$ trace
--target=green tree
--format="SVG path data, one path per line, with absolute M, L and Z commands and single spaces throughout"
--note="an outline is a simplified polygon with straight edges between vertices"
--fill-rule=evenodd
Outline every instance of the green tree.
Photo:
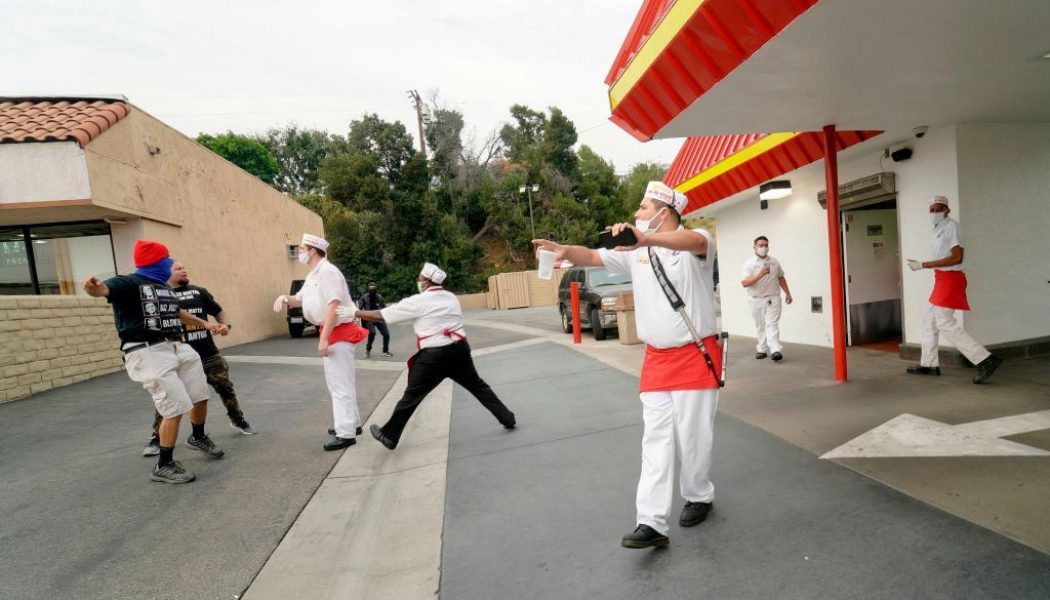
M 376 114 L 366 114 L 362 119 L 351 122 L 347 140 L 350 152 L 362 152 L 370 154 L 376 158 L 378 173 L 387 179 L 395 187 L 401 183 L 402 170 L 416 152 L 413 142 L 404 125 L 398 121 L 392 123 L 384 121 Z
M 640 202 L 644 195 L 645 189 L 650 181 L 662 181 L 667 169 L 666 166 L 654 163 L 637 163 L 631 170 L 621 183 L 619 194 L 619 205 L 626 214 L 631 215 L 636 211 Z
M 268 184 L 272 184 L 278 172 L 278 163 L 264 144 L 256 138 L 227 131 L 227 133 L 217 135 L 201 134 L 196 138 L 197 142 Z
M 264 142 L 278 164 L 278 172 L 272 184 L 279 190 L 294 196 L 321 193 L 322 187 L 319 172 L 320 167 L 326 156 L 347 152 L 347 144 L 344 138 L 320 130 L 300 128 L 293 123 L 280 128 L 273 128 L 268 131 Z

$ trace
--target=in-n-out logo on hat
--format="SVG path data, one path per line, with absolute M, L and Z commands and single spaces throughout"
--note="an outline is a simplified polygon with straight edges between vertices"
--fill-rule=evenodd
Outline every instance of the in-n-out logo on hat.
M 669 205 L 681 216 L 688 202 L 686 195 L 678 191 L 659 181 L 650 181 L 648 184 L 642 199 L 650 199 L 659 201 Z

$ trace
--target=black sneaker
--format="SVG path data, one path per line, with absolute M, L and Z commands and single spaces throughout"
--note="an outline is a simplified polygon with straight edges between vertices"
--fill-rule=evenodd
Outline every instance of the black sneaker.
M 257 430 L 253 427 L 245 420 L 243 418 L 235 421 L 231 421 L 231 427 L 239 430 L 242 434 L 249 435 L 253 435 L 257 434 Z
M 218 459 L 223 457 L 225 452 L 217 447 L 207 434 L 205 434 L 199 439 L 192 435 L 187 439 L 186 444 L 189 447 L 202 452 L 211 459 Z
M 333 437 L 330 441 L 326 442 L 323 447 L 327 451 L 333 451 L 347 448 L 356 444 L 356 438 L 347 438 Z
M 370 431 L 371 435 L 388 449 L 393 451 L 396 447 L 397 443 L 386 436 L 380 426 L 376 424 L 372 424 L 370 427 Z
M 973 383 L 978 384 L 984 383 L 995 371 L 1002 363 L 1002 359 L 994 355 L 990 355 L 990 356 L 977 365 L 978 369 L 978 373 L 973 379 Z
M 371 354 L 371 352 L 370 350 L 366 350 L 365 354 L 365 358 L 370 358 Z
M 768 354 L 763 352 L 757 352 L 755 356 L 756 359 L 763 359 L 767 358 Z
M 941 373 L 939 367 L 927 367 L 919 365 L 908 366 L 906 370 L 908 374 L 913 374 L 939 376 Z
M 665 535 L 659 533 L 648 525 L 640 524 L 633 532 L 624 536 L 622 540 L 622 545 L 624 548 L 637 549 L 643 549 L 653 547 L 665 547 L 669 545 L 669 538 Z
M 781 352 L 773 352 L 771 356 L 772 361 L 776 362 L 782 360 L 783 356 Z
M 148 457 L 156 456 L 160 454 L 159 440 L 157 436 L 153 435 L 144 447 L 142 451 L 142 455 Z
M 679 524 L 683 527 L 692 527 L 697 525 L 705 520 L 712 509 L 713 503 L 695 502 L 686 501 L 680 516 Z
M 177 461 L 173 461 L 163 467 L 155 465 L 151 474 L 151 480 L 164 483 L 179 484 L 192 482 L 196 478 L 195 474 L 187 470 Z
M 512 430 L 516 429 L 516 421 L 515 421 L 507 423 L 503 423 L 503 427 L 507 430 Z
M 359 436 L 362 435 L 363 431 L 362 427 L 357 427 L 355 431 L 355 435 Z M 328 434 L 334 436 L 336 435 L 335 429 L 330 427 L 327 431 Z

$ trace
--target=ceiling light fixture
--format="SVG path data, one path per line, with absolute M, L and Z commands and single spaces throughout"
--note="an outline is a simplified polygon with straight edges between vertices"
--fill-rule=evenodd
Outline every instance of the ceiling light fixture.
M 792 192 L 790 180 L 777 180 L 767 182 L 760 185 L 759 196 L 761 200 L 773 200 L 783 198 L 791 195 Z

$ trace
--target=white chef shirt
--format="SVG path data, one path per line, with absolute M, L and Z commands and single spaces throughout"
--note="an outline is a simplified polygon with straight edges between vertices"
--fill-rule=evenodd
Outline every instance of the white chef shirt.
M 462 310 L 457 297 L 452 293 L 440 287 L 432 286 L 421 293 L 407 297 L 399 302 L 380 310 L 384 321 L 390 324 L 410 319 L 413 319 L 413 328 L 420 349 L 446 346 L 466 337 L 463 322 Z M 445 335 L 446 330 L 452 335 Z
M 958 246 L 962 247 L 961 238 L 961 234 L 958 223 L 954 219 L 947 218 L 941 223 L 933 226 L 933 239 L 931 248 L 932 256 L 932 260 L 939 260 L 951 256 L 951 248 Z M 936 267 L 935 270 L 948 271 L 960 271 L 964 269 L 961 263 L 960 264 L 944 267 Z
M 315 325 L 323 324 L 328 306 L 332 300 L 338 300 L 340 306 L 357 310 L 356 305 L 351 298 L 346 281 L 340 270 L 326 259 L 321 259 L 306 277 L 302 288 L 295 295 L 302 303 L 303 314 L 307 321 Z M 353 317 L 341 317 L 336 314 L 336 325 L 352 321 Z
M 599 254 L 606 269 L 611 273 L 631 275 L 634 294 L 635 316 L 638 336 L 641 340 L 658 349 L 674 348 L 693 343 L 692 335 L 679 314 L 673 310 L 667 297 L 660 287 L 649 261 L 647 246 L 629 252 L 599 249 Z M 652 248 L 660 260 L 668 277 L 685 303 L 685 310 L 702 338 L 716 334 L 714 299 L 713 267 L 716 249 L 711 234 L 703 229 L 692 229 L 707 239 L 707 252 L 705 260 L 688 252 L 658 247 Z
M 769 254 L 764 258 L 754 255 L 745 262 L 741 276 L 742 281 L 750 278 L 768 264 L 771 271 L 746 289 L 750 297 L 757 298 L 779 295 L 779 278 L 785 275 L 779 262 Z

